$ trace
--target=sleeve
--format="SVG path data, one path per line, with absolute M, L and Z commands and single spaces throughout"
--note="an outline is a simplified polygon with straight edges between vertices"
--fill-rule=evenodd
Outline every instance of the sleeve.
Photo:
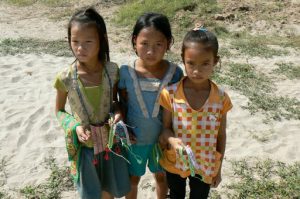
M 119 74 L 119 79 L 118 88 L 121 89 L 125 89 L 126 87 L 125 77 L 126 75 L 126 69 L 127 69 L 125 65 L 123 65 L 120 67 Z
M 63 91 L 68 92 L 68 91 L 63 81 L 62 80 L 62 73 L 58 73 L 60 74 L 57 74 L 56 78 L 55 78 L 53 86 L 58 90 L 59 90 Z
M 183 71 L 179 66 L 178 66 L 176 70 L 176 72 L 178 75 L 178 81 L 181 80 L 182 77 L 184 76 Z
M 159 99 L 159 104 L 164 108 L 171 112 L 173 112 L 173 109 L 172 108 L 170 96 L 168 90 L 164 88 L 161 93 Z
M 170 80 L 169 85 L 176 83 L 181 80 L 182 76 L 183 78 L 183 73 L 182 69 L 178 66 L 176 66 L 176 69 L 171 81 Z
M 223 108 L 221 112 L 222 115 L 227 113 L 230 109 L 232 109 L 233 106 L 231 101 L 230 98 L 226 92 L 225 93 L 225 98 L 223 102 Z

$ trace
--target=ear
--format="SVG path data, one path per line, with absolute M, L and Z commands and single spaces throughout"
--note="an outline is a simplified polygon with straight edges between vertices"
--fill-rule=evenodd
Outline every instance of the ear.
M 173 38 L 167 41 L 167 51 L 171 49 L 172 44 L 174 43 L 174 39 Z
M 219 63 L 220 58 L 221 57 L 217 55 L 214 59 L 214 65 L 217 65 L 218 61 Z
M 137 37 L 135 36 L 133 36 L 133 43 L 135 47 L 136 45 Z

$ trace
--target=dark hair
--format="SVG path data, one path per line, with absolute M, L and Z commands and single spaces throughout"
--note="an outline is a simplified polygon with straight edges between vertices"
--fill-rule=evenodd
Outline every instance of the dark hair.
M 182 58 L 183 58 L 185 50 L 187 47 L 188 43 L 194 42 L 203 44 L 204 45 L 206 49 L 212 50 L 214 57 L 217 57 L 218 55 L 218 50 L 219 46 L 217 38 L 213 33 L 205 29 L 201 28 L 198 29 L 190 30 L 185 36 L 183 40 L 182 47 Z
M 173 42 L 173 38 L 171 30 L 171 27 L 168 19 L 165 15 L 157 13 L 147 12 L 149 13 L 145 13 L 139 17 L 133 29 L 132 38 L 131 40 L 133 48 L 135 47 L 135 43 L 134 41 L 142 29 L 149 27 L 153 27 L 157 30 L 161 32 L 166 38 L 168 42 L 168 49 Z
M 71 28 L 73 24 L 74 23 L 78 23 L 88 25 L 94 25 L 97 29 L 97 30 L 99 37 L 99 42 L 100 48 L 98 56 L 100 61 L 104 63 L 105 62 L 110 60 L 109 53 L 109 47 L 107 35 L 107 31 L 105 23 L 103 18 L 94 8 L 88 7 L 90 8 L 83 8 L 77 11 L 71 18 L 68 24 L 68 42 L 71 48 Z

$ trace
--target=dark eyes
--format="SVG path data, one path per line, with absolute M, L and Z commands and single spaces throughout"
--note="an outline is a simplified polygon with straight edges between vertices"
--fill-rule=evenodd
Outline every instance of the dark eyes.
M 190 65 L 192 65 L 190 66 L 195 65 L 194 62 L 187 61 L 186 64 Z
M 192 67 L 200 66 L 201 68 L 201 66 L 204 67 L 210 66 L 210 64 L 211 63 L 207 62 L 200 64 L 200 65 L 193 62 L 191 62 L 187 61 L 186 64 Z

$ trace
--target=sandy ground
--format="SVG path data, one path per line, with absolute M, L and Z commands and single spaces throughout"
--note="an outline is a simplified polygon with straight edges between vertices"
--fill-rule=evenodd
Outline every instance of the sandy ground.
M 68 165 L 67 161 L 63 133 L 54 116 L 55 90 L 52 85 L 55 75 L 61 70 L 72 62 L 74 58 L 60 57 L 44 54 L 39 55 L 33 54 L 14 55 L 0 56 L 0 82 L 2 94 L 0 98 L 0 130 L 0 161 L 5 162 L 5 166 L 0 172 L 0 187 L 9 193 L 15 198 L 20 198 L 16 190 L 29 184 L 40 184 L 49 176 L 49 171 L 44 168 L 43 161 L 50 155 L 54 156 L 60 165 Z M 230 182 L 229 176 L 230 170 L 228 160 L 250 157 L 269 158 L 289 163 L 300 161 L 300 148 L 298 143 L 300 139 L 300 120 L 292 120 L 273 121 L 264 124 L 265 115 L 259 112 L 253 115 L 241 107 L 247 104 L 248 98 L 237 92 L 225 87 L 231 98 L 234 107 L 228 115 L 227 142 L 226 157 L 224 162 L 223 177 L 223 183 Z M 22 37 L 45 38 L 52 40 L 66 38 L 66 21 L 56 22 L 45 17 L 43 12 L 34 12 L 36 8 L 19 8 L 7 7 L 0 3 L 0 40 L 6 38 L 18 38 Z M 300 63 L 299 52 L 295 52 L 285 57 L 276 57 L 271 59 L 249 58 L 247 62 L 261 66 L 260 69 L 273 69 L 276 62 L 288 60 L 289 62 Z M 300 100 L 299 80 L 283 80 L 276 83 L 277 95 L 294 97 Z M 154 182 L 152 176 L 149 172 L 142 178 L 139 188 L 139 198 L 149 199 L 156 197 L 153 190 Z M 112 49 L 111 59 L 119 64 L 126 63 L 135 58 L 133 52 L 118 52 L 119 43 L 114 37 L 111 41 Z M 73 192 L 63 193 L 63 198 L 76 198 L 77 194 Z M 266 136 L 268 141 L 262 142 L 254 138 Z M 27 14 L 25 19 L 20 13 Z M 127 39 L 125 34 L 121 39 Z M 129 40 L 126 45 L 130 46 Z M 241 58 L 241 62 L 246 61 Z

